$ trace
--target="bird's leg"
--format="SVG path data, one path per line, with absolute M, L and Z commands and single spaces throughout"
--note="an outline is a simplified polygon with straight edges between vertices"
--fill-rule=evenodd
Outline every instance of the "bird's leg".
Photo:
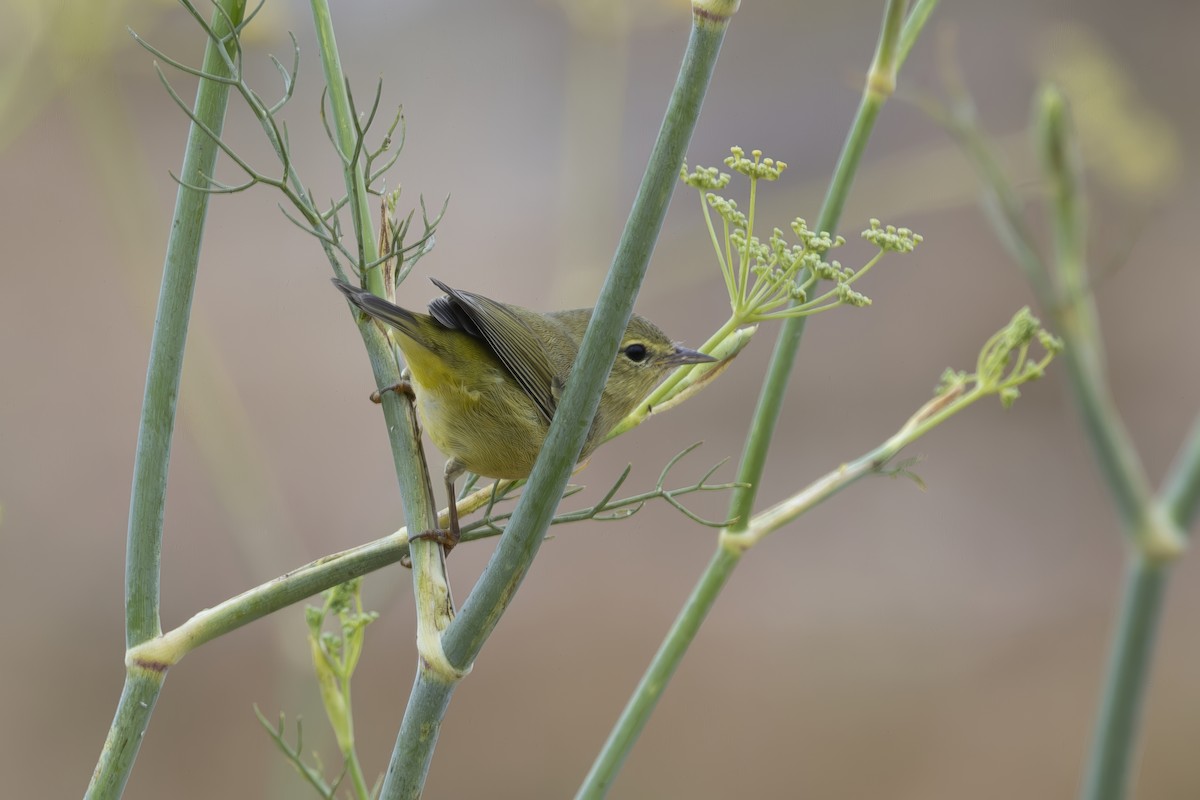
M 461 540 L 461 534 L 457 506 L 457 497 L 454 483 L 463 470 L 453 458 L 445 465 L 444 476 L 448 502 L 449 542 L 443 542 L 446 554 Z
M 449 524 L 447 529 L 438 528 L 426 531 L 414 536 L 410 537 L 410 541 L 420 539 L 435 541 L 442 545 L 447 555 L 459 542 L 461 537 L 455 488 L 455 482 L 457 478 L 466 469 L 452 457 L 445 465 L 444 476 L 448 500 L 448 508 Z

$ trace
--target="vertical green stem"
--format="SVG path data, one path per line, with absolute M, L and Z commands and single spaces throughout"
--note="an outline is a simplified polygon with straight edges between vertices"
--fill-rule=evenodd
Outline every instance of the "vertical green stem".
M 126 581 L 126 647 L 130 648 L 160 635 L 160 565 L 167 480 L 181 369 L 209 195 L 182 184 L 200 185 L 213 173 L 219 150 L 211 138 L 194 123 L 190 127 L 164 265 L 163 276 L 154 326 L 135 460 L 127 540 Z M 118 797 L 123 792 L 165 675 L 166 665 L 128 665 L 126 683 L 87 794 L 89 798 Z M 215 132 L 221 132 L 228 100 L 229 86 L 217 81 L 201 79 L 197 91 L 193 114 Z M 225 0 L 213 15 L 212 28 L 220 35 L 230 34 L 228 19 L 239 25 L 244 13 L 244 0 Z M 218 41 L 208 41 L 202 68 L 206 73 L 227 78 L 229 73 Z
M 128 670 L 116 713 L 85 796 L 86 800 L 108 800 L 122 795 L 165 678 L 165 670 L 145 670 L 134 667 Z
M 636 688 L 634 696 L 638 701 L 627 705 L 576 795 L 576 800 L 597 800 L 605 796 L 687 650 L 743 554 L 724 548 L 718 548 L 702 577 L 695 587 Z
M 1112 646 L 1102 705 L 1086 770 L 1082 799 L 1087 800 L 1119 800 L 1126 797 L 1132 782 L 1137 738 L 1143 703 L 1149 678 L 1153 652 L 1165 594 L 1169 565 L 1151 560 L 1135 551 L 1131 551 L 1117 629 Z
M 356 130 L 327 0 L 311 0 L 312 8 L 338 143 L 344 161 L 346 186 L 359 243 L 360 268 L 378 258 L 378 245 L 373 238 L 361 157 L 355 159 Z M 423 718 L 413 727 L 407 710 L 380 797 L 419 797 L 436 741 L 436 731 L 457 681 L 446 681 L 427 668 L 427 653 L 422 654 L 408 708 L 429 710 L 436 706 L 436 721 L 431 725 Z M 437 527 L 437 514 L 416 420 L 411 406 L 394 392 L 383 392 L 382 404 L 406 518 L 410 530 L 430 530 Z M 448 593 L 437 602 L 420 602 L 428 593 L 420 587 L 432 584 L 448 586 L 438 543 L 422 540 L 411 542 L 414 591 L 418 598 L 418 628 L 431 626 L 436 608 L 450 609 Z M 382 389 L 396 384 L 401 376 L 387 341 L 374 323 L 360 318 L 360 328 L 378 387 Z M 366 287 L 376 295 L 387 297 L 382 270 L 373 268 L 363 275 Z M 438 580 L 430 582 L 429 569 L 439 570 Z M 427 702 L 432 695 L 438 702 Z
M 209 195 L 181 184 L 178 189 L 153 332 L 135 461 L 127 544 L 126 601 L 126 643 L 129 648 L 161 633 L 159 614 L 159 564 L 168 472 L 180 376 Z M 181 175 L 182 184 L 202 185 L 214 169 L 219 150 L 213 140 L 193 123 L 190 128 Z M 204 79 L 200 83 L 193 112 L 218 135 L 222 130 L 229 91 L 228 85 Z M 202 68 L 206 73 L 228 78 L 228 70 L 215 42 L 209 41 Z M 237 22 L 245 9 L 243 0 L 226 0 L 221 7 Z M 219 35 L 230 32 L 221 13 L 214 13 L 213 26 Z

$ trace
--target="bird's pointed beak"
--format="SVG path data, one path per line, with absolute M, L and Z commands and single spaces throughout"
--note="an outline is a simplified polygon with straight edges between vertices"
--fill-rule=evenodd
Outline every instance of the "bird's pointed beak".
M 717 362 L 718 359 L 710 355 L 705 354 L 695 350 L 676 345 L 674 352 L 669 355 L 664 359 L 663 364 L 671 366 L 680 366 L 694 364 Z

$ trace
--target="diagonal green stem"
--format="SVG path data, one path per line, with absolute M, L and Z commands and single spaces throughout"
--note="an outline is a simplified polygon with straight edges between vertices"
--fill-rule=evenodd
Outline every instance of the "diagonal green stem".
M 554 420 L 525 491 L 487 567 L 458 616 L 448 626 L 442 641 L 449 663 L 463 671 L 468 669 L 507 607 L 533 561 L 581 449 L 661 227 L 686 147 L 690 140 L 734 4 L 710 3 L 701 6 L 728 6 L 726 14 L 694 12 L 692 32 L 660 132 L 596 308 Z M 421 791 L 452 688 L 447 679 L 422 672 L 418 674 L 381 794 L 382 799 L 418 797 Z
M 682 66 L 644 176 L 590 324 L 545 443 L 506 533 L 459 616 L 446 632 L 446 651 L 452 662 L 462 667 L 471 663 L 520 584 L 540 544 L 581 449 L 647 267 L 725 33 L 729 19 L 696 14 Z
M 1125 530 L 1135 541 L 1150 534 L 1153 508 L 1152 491 L 1144 467 L 1109 393 L 1094 299 L 1087 285 L 1086 240 L 1086 218 L 1081 160 L 1064 98 L 1054 87 L 1045 87 L 1038 101 L 1036 121 L 1042 165 L 1050 192 L 1050 209 L 1054 230 L 1054 271 L 1059 289 L 1054 318 L 1067 345 L 1065 355 L 1074 398 L 1090 442 L 1096 450 L 1097 461 L 1119 511 Z
M 168 472 L 180 376 L 209 195 L 180 185 L 164 262 L 163 278 L 155 320 L 135 460 L 127 542 L 126 581 L 126 644 L 128 649 L 160 635 L 160 563 Z M 87 793 L 88 798 L 118 797 L 123 792 L 165 675 L 165 666 L 143 667 L 129 664 L 124 691 Z M 213 175 L 218 152 L 216 144 L 198 125 L 191 125 L 180 176 L 184 183 L 201 184 L 207 175 Z M 228 84 L 202 78 L 198 87 L 193 113 L 212 131 L 219 132 L 223 126 L 229 91 Z M 214 12 L 212 27 L 222 36 L 230 34 L 230 21 L 239 25 L 245 10 L 244 0 L 225 0 Z M 228 72 L 218 41 L 208 41 L 202 69 L 208 74 L 227 78 Z
M 579 791 L 579 798 L 602 797 L 607 791 L 654 708 L 666 684 L 682 660 L 702 622 L 740 558 L 720 546 L 624 710 Z M 897 71 L 935 5 L 937 0 L 919 0 L 905 23 L 903 0 L 888 0 L 878 46 L 860 106 L 837 165 L 819 218 L 818 231 L 832 231 L 836 226 L 877 115 L 894 88 Z M 734 520 L 730 532 L 746 531 L 749 526 L 757 492 L 804 327 L 805 317 L 792 317 L 783 324 L 747 438 L 728 518 Z
M 861 102 L 834 172 L 815 230 L 832 232 L 836 229 L 862 155 L 865 151 L 877 116 L 893 90 L 900 65 L 896 52 L 900 41 L 915 39 L 936 1 L 919 3 L 912 13 L 908 24 L 904 26 L 904 2 L 889 0 L 874 61 L 869 71 Z M 806 323 L 806 317 L 795 317 L 784 320 L 773 351 L 766 380 L 760 393 L 736 480 L 746 486 L 734 492 L 728 517 L 735 520 L 734 529 L 747 524 L 752 513 L 769 451 Z
M 627 705 L 577 794 L 577 800 L 597 800 L 607 794 L 620 768 L 695 636 L 744 553 L 761 539 L 868 474 L 878 473 L 906 446 L 989 393 L 979 388 L 953 398 L 936 398 L 915 414 L 898 432 L 872 451 L 837 468 L 787 500 L 755 516 L 740 534 L 726 530 L 712 559 L 672 626 L 635 691 L 633 700 Z

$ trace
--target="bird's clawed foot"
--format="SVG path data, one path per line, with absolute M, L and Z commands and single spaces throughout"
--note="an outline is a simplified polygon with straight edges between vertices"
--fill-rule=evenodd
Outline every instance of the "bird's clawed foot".
M 410 537 L 410 542 L 416 540 L 423 540 L 432 541 L 442 545 L 447 555 L 459 542 L 461 537 L 456 525 L 454 528 L 440 529 L 431 529 Z
M 404 396 L 411 400 L 415 398 L 415 393 L 410 381 L 406 380 L 402 380 L 395 384 L 373 392 L 370 396 L 370 400 L 374 403 L 379 404 L 382 402 L 382 395 L 387 392 L 392 391 Z

